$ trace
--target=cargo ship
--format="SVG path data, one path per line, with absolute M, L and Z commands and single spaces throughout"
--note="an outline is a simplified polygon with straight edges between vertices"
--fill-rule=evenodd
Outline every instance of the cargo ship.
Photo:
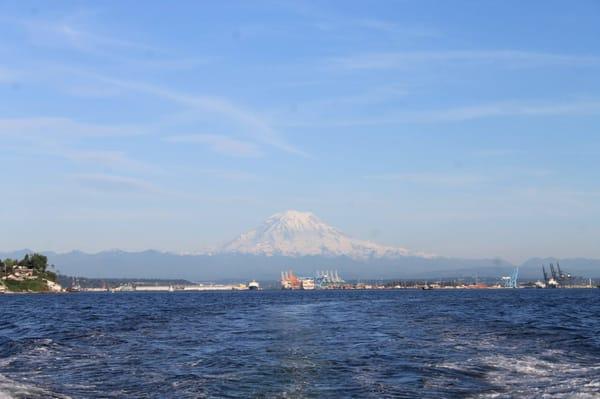
M 288 272 L 281 272 L 281 288 L 286 290 L 291 289 L 300 289 L 301 287 L 301 283 L 300 279 L 296 276 L 294 274 L 290 269 Z

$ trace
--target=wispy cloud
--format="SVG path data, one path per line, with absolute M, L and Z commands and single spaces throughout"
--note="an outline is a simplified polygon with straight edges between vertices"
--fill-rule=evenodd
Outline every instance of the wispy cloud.
M 102 57 L 106 61 L 119 64 L 123 68 L 141 69 L 172 70 L 176 71 L 196 68 L 214 62 L 218 57 L 206 55 L 181 57 L 169 48 L 164 48 L 154 43 L 149 44 L 137 39 L 123 38 L 127 34 L 122 32 L 120 37 L 112 31 L 108 33 L 91 28 L 95 25 L 87 18 L 81 18 L 81 13 L 56 19 L 44 19 L 40 18 L 20 19 L 5 17 L 0 17 L 0 21 L 18 26 L 27 35 L 29 43 L 34 46 L 73 51 L 84 55 Z
M 170 54 L 169 55 L 160 57 L 149 57 L 125 60 L 121 63 L 127 67 L 134 68 L 154 69 L 162 71 L 168 70 L 173 71 L 189 70 L 216 62 L 219 58 L 219 57 L 212 56 L 180 57 Z
M 243 181 L 254 181 L 260 178 L 255 174 L 244 171 L 229 170 L 217 169 L 195 169 L 194 172 L 220 180 Z
M 402 24 L 386 19 L 370 17 L 358 18 L 352 17 L 345 13 L 341 13 L 334 8 L 328 7 L 322 2 L 316 2 L 312 3 L 304 2 L 279 2 L 277 5 L 307 19 L 318 29 L 325 31 L 347 30 L 351 32 L 356 30 L 369 31 L 374 31 L 380 33 L 390 34 L 399 37 L 415 38 L 439 36 L 439 31 L 428 26 L 424 25 L 414 25 Z
M 256 113 L 223 98 L 211 96 L 190 95 L 178 92 L 173 90 L 139 82 L 118 80 L 99 76 L 95 77 L 115 86 L 125 88 L 152 95 L 171 101 L 190 108 L 213 114 L 217 114 L 229 120 L 233 120 L 244 127 L 244 132 L 255 140 L 262 143 L 292 154 L 303 156 L 307 156 L 307 154 L 288 143 L 284 140 L 279 132 L 275 130 L 267 120 Z
M 258 157 L 263 155 L 258 146 L 252 143 L 231 138 L 223 135 L 209 134 L 195 134 L 193 135 L 181 135 L 168 137 L 164 140 L 173 143 L 195 143 L 208 145 L 213 151 L 227 155 L 243 157 Z
M 432 186 L 457 187 L 464 187 L 478 184 L 487 181 L 487 178 L 481 175 L 473 174 L 458 174 L 444 173 L 422 172 L 418 172 L 416 173 L 395 173 L 372 175 L 366 176 L 367 179 L 391 182 L 400 182 L 420 184 Z
M 369 18 L 363 19 L 354 19 L 348 20 L 351 25 L 358 27 L 395 35 L 395 36 L 414 37 L 434 37 L 439 36 L 440 33 L 436 30 L 422 26 L 408 26 L 399 24 L 388 20 Z
M 87 84 L 83 85 L 79 84 L 78 85 L 74 85 L 65 89 L 68 94 L 75 97 L 88 98 L 104 98 L 115 97 L 123 94 L 123 90 L 113 87 L 108 87 L 100 85 L 93 85 Z
M 156 192 L 160 191 L 158 187 L 145 180 L 125 176 L 105 174 L 77 174 L 72 176 L 75 180 L 84 186 L 98 191 L 118 193 L 139 192 Z
M 357 105 L 366 105 L 379 103 L 406 97 L 410 92 L 404 88 L 391 85 L 381 86 L 368 89 L 359 93 L 336 97 L 330 97 L 308 102 L 300 105 L 300 107 L 315 107 L 320 108 L 324 106 Z
M 511 187 L 515 185 L 515 181 L 518 180 L 520 184 L 540 184 L 547 181 L 554 175 L 554 171 L 549 169 L 538 168 L 514 165 L 515 166 L 501 166 L 493 170 L 479 171 L 464 171 L 460 170 L 450 171 L 417 171 L 392 173 L 383 173 L 364 176 L 366 179 L 384 182 L 395 183 L 408 183 L 431 187 L 452 188 L 464 188 L 485 185 L 496 188 L 507 185 Z
M 92 150 L 65 148 L 56 146 L 51 150 L 53 154 L 73 161 L 87 163 L 104 166 L 116 170 L 122 171 L 158 173 L 163 170 L 155 165 L 140 161 L 132 158 L 122 151 L 108 150 Z
M 600 100 L 588 100 L 586 101 L 558 102 L 554 103 L 530 101 L 501 102 L 478 105 L 456 107 L 424 110 L 398 110 L 393 113 L 388 113 L 374 116 L 349 118 L 350 117 L 337 118 L 330 116 L 326 121 L 318 115 L 312 115 L 294 120 L 293 116 L 281 121 L 290 126 L 314 126 L 312 125 L 335 127 L 355 126 L 388 125 L 411 123 L 432 123 L 457 122 L 498 117 L 534 117 L 600 115 Z
M 41 156 L 47 156 L 76 163 L 78 167 L 84 166 L 99 167 L 117 172 L 127 172 L 161 174 L 164 170 L 156 165 L 135 159 L 124 151 L 112 149 L 88 148 L 97 139 L 109 139 L 113 140 L 136 135 L 149 133 L 150 129 L 139 126 L 113 125 L 87 123 L 61 117 L 32 117 L 26 118 L 0 119 L 0 140 L 4 139 L 4 145 L 12 142 L 13 152 L 32 157 Z
M 484 63 L 498 63 L 502 65 L 517 67 L 562 66 L 579 66 L 596 67 L 600 66 L 600 56 L 592 55 L 560 54 L 511 50 L 446 50 L 442 51 L 385 52 L 379 53 L 369 53 L 329 58 L 326 64 L 339 68 L 360 70 L 365 69 L 391 69 L 409 66 L 419 63 L 446 63 L 451 62 Z
M 596 114 L 600 113 L 600 101 L 575 101 L 564 103 L 524 103 L 510 102 L 476 106 L 459 107 L 436 111 L 424 112 L 420 117 L 425 120 L 444 121 L 457 121 L 490 117 L 503 116 L 553 116 L 576 115 Z
M 96 137 L 127 136 L 143 134 L 144 130 L 141 127 L 133 125 L 111 125 L 90 123 L 77 121 L 73 119 L 64 117 L 30 117 L 26 118 L 0 118 L 0 136 L 13 136 L 23 138 L 31 138 L 40 137 L 51 138 L 57 136 Z
M 121 50 L 145 52 L 155 52 L 160 51 L 156 47 L 134 41 L 114 37 L 110 35 L 94 33 L 83 27 L 71 18 L 64 18 L 60 20 L 46 20 L 35 18 L 37 19 L 17 20 L 10 20 L 23 28 L 29 36 L 31 42 L 36 45 L 54 47 L 71 48 L 83 52 L 99 55 L 116 50 Z
M 474 157 L 483 158 L 513 158 L 516 156 L 523 155 L 525 151 L 523 149 L 507 148 L 481 148 L 473 151 L 472 154 Z

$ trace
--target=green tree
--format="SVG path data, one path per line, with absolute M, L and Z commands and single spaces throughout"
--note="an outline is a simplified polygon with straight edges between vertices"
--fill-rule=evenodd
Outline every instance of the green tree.
M 48 261 L 46 256 L 36 253 L 34 253 L 29 259 L 29 263 L 31 268 L 40 273 L 44 273 L 46 270 L 48 265 Z
M 15 260 L 8 258 L 3 261 L 4 269 L 3 267 L 4 272 L 6 275 L 11 274 L 15 265 L 17 265 L 18 262 Z
M 27 254 L 22 258 L 24 259 L 19 260 L 17 264 L 22 267 L 31 268 L 31 262 L 29 254 Z

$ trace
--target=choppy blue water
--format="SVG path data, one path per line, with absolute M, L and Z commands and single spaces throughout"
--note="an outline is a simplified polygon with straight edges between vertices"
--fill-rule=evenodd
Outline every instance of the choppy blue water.
M 600 290 L 518 290 L 414 291 L 243 292 L 203 293 L 137 293 L 46 295 L 0 295 L 0 397 L 100 397 L 107 398 L 174 397 L 181 398 L 212 397 L 422 397 L 600 397 Z

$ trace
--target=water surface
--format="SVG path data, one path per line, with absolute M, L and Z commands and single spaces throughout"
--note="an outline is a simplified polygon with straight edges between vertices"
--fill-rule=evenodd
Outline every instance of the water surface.
M 411 397 L 432 398 L 487 397 L 502 398 L 525 397 L 600 397 L 600 290 L 518 290 L 363 291 L 164 293 L 90 293 L 54 295 L 0 295 L 0 396 L 30 398 L 65 397 L 83 398 L 310 397 Z

